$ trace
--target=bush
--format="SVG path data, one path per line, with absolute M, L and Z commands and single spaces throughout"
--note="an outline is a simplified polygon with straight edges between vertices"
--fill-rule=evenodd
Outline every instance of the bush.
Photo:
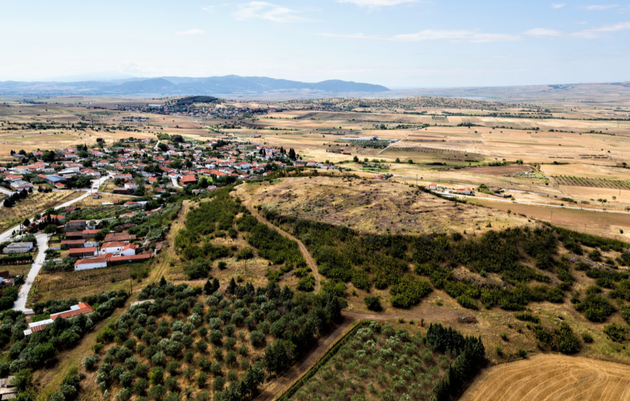
M 532 322 L 537 324 L 540 323 L 540 319 L 536 316 L 532 315 L 531 313 L 525 312 L 519 312 L 515 314 L 516 319 L 523 321 L 527 321 Z
M 398 284 L 394 285 L 389 289 L 392 296 L 390 300 L 394 307 L 403 308 L 408 308 L 419 303 L 421 299 L 428 295 L 432 290 L 431 286 L 426 280 L 415 280 L 405 276 Z
M 383 310 L 380 302 L 380 296 L 369 296 L 364 299 L 365 303 L 368 309 L 369 310 L 378 312 Z
M 99 355 L 90 355 L 88 356 L 87 356 L 83 359 L 82 364 L 86 370 L 93 370 L 95 366 L 99 359 Z
M 565 322 L 563 322 L 559 330 L 558 347 L 559 351 L 565 354 L 574 354 L 580 351 L 580 345 L 579 340 L 577 336 L 571 329 L 569 325 Z
M 590 334 L 585 332 L 586 333 L 582 333 L 582 338 L 585 343 L 593 343 L 594 339 L 593 338 Z
M 472 298 L 467 295 L 461 295 L 456 298 L 456 299 L 459 304 L 465 308 L 475 310 L 479 309 L 477 304 Z
M 612 341 L 622 343 L 626 341 L 627 329 L 624 325 L 613 323 L 604 327 L 604 331 Z
M 616 311 L 615 307 L 605 298 L 600 295 L 594 294 L 590 294 L 585 297 L 585 299 L 575 305 L 576 310 L 584 314 L 585 317 L 590 320 L 596 322 L 603 322 Z
M 314 290 L 315 282 L 314 276 L 310 275 L 309 275 L 305 277 L 304 277 L 299 280 L 297 285 L 297 289 L 304 292 L 310 292 Z

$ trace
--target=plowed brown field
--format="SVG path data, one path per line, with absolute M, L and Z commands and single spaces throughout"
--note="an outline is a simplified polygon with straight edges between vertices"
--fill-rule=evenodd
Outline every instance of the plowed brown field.
M 509 364 L 496 365 L 482 373 L 463 395 L 459 401 L 552 401 L 556 400 L 569 401 L 597 401 L 630 400 L 630 366 L 585 358 L 556 355 L 541 355 Z

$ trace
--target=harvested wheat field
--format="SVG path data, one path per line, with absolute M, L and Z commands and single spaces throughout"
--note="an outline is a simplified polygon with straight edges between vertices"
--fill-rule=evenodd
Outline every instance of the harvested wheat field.
M 481 374 L 459 400 L 464 401 L 527 401 L 560 400 L 565 401 L 630 400 L 630 366 L 585 358 L 556 355 L 536 355 L 531 358 L 508 364 L 496 365 Z

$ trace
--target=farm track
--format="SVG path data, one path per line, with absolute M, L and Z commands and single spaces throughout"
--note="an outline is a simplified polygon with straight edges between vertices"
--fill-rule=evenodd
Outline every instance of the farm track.
M 305 260 L 307 264 L 311 269 L 313 273 L 315 280 L 315 292 L 318 292 L 321 286 L 321 281 L 317 265 L 315 261 L 306 247 L 301 241 L 292 235 L 276 226 L 261 216 L 256 209 L 252 206 L 253 200 L 250 200 L 247 205 L 248 208 L 253 215 L 261 222 L 265 224 L 269 227 L 277 231 L 282 235 L 287 237 L 297 243 L 301 253 Z
M 336 327 L 335 330 L 319 343 L 317 347 L 310 352 L 306 357 L 295 364 L 286 372 L 281 376 L 270 382 L 265 383 L 262 387 L 258 396 L 254 398 L 254 401 L 271 401 L 276 400 L 286 392 L 296 382 L 314 366 L 328 351 L 345 334 L 347 329 L 355 319 L 343 312 L 344 321 Z
M 507 364 L 496 365 L 483 372 L 463 394 L 459 401 L 544 401 L 561 400 L 565 401 L 630 400 L 630 367 L 618 363 L 602 361 L 587 358 L 548 354 L 540 354 L 527 359 Z

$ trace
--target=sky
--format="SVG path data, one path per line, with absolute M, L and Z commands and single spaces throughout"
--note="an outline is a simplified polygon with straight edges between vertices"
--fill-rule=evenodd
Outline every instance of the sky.
M 394 88 L 411 88 L 525 85 L 630 81 L 630 1 L 504 0 L 500 1 L 466 0 L 354 0 L 244 1 L 187 0 L 183 1 L 139 0 L 76 1 L 72 0 L 0 0 L 0 80 L 31 81 L 105 72 L 138 77 L 178 76 L 196 77 L 229 75 L 258 76 L 316 82 L 328 79 L 339 79 L 379 84 Z

